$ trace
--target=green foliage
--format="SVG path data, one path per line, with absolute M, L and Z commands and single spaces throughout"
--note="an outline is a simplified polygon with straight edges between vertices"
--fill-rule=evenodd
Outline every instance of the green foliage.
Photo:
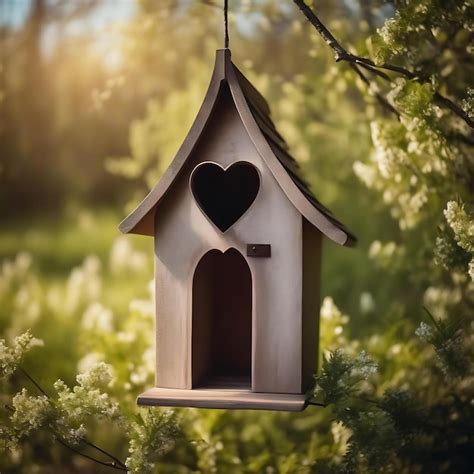
M 436 45 L 441 44 L 447 49 L 451 46 L 450 42 L 454 43 L 455 48 L 460 48 L 468 42 L 468 33 L 473 25 L 473 6 L 469 1 L 461 0 L 452 0 L 448 2 L 439 0 L 424 0 L 420 1 L 407 1 L 400 4 L 395 4 L 396 10 L 391 18 L 387 19 L 377 33 L 377 50 L 376 57 L 380 63 L 391 59 L 408 60 L 415 65 L 428 58 L 432 60 L 438 51 Z
M 356 358 L 351 359 L 340 350 L 336 350 L 330 354 L 328 358 L 324 358 L 323 364 L 320 375 L 316 377 L 316 387 L 314 395 L 317 399 L 321 398 L 323 405 L 333 404 L 337 406 L 347 398 L 351 396 L 359 382 L 365 380 L 373 373 L 377 370 L 377 365 L 366 356 L 365 352 L 361 352 Z
M 4 422 L 0 431 L 2 450 L 16 451 L 25 439 L 31 439 L 46 434 L 46 441 L 50 443 L 58 442 L 75 453 L 109 466 L 125 471 L 136 473 L 151 472 L 156 462 L 173 447 L 179 433 L 175 414 L 171 411 L 149 412 L 127 417 L 120 409 L 119 405 L 107 391 L 114 380 L 110 367 L 103 363 L 98 363 L 77 376 L 77 384 L 71 389 L 61 380 L 57 380 L 54 384 L 55 395 L 50 396 L 22 369 L 17 365 L 21 358 L 34 345 L 34 340 L 28 332 L 15 339 L 11 348 L 2 341 L 1 367 L 8 367 L 10 376 L 18 369 L 32 382 L 40 394 L 32 395 L 24 388 L 13 396 L 11 404 L 5 406 L 10 415 Z M 126 466 L 113 456 L 89 441 L 90 428 L 96 426 L 98 422 L 115 423 L 123 428 L 125 433 L 124 439 L 128 439 L 130 456 L 126 461 Z M 84 451 L 84 447 L 97 451 L 93 457 Z
M 376 370 L 374 363 L 363 353 L 351 360 L 339 350 L 332 353 L 324 360 L 321 375 L 317 377 L 314 398 L 332 409 L 335 418 L 349 433 L 344 457 L 337 463 L 331 460 L 319 460 L 315 467 L 323 472 L 386 472 L 395 469 L 412 469 L 421 464 L 426 470 L 432 461 L 425 458 L 427 452 L 436 457 L 433 467 L 440 463 L 444 465 L 447 472 L 461 472 L 469 468 L 470 462 L 466 455 L 467 446 L 472 442 L 471 422 L 459 424 L 453 428 L 445 417 L 456 420 L 461 416 L 466 416 L 471 420 L 472 409 L 470 403 L 474 388 L 471 384 L 461 388 L 453 382 L 453 377 L 463 377 L 466 382 L 473 376 L 472 351 L 463 350 L 459 327 L 449 326 L 432 318 L 433 326 L 422 323 L 416 334 L 433 346 L 439 358 L 443 363 L 444 381 L 456 400 L 456 404 L 448 403 L 443 398 L 427 406 L 407 390 L 387 389 L 381 397 L 374 398 L 373 386 L 360 383 L 374 375 Z M 443 431 L 449 427 L 455 439 L 446 441 Z M 442 444 L 448 445 L 437 451 Z
M 470 367 L 470 354 L 464 346 L 466 341 L 465 334 L 464 319 L 452 317 L 446 320 L 437 320 L 427 309 L 426 311 L 432 322 L 432 326 L 422 322 L 415 333 L 419 337 L 433 346 L 439 359 L 441 367 L 447 376 L 462 377 L 468 375 Z
M 143 473 L 152 472 L 154 465 L 168 452 L 172 449 L 179 434 L 179 430 L 176 420 L 176 414 L 169 410 L 157 410 L 155 411 L 148 411 L 143 415 L 137 416 L 137 421 L 133 424 L 132 429 L 129 451 L 130 456 L 126 459 L 126 465 L 130 472 L 135 473 Z
M 138 410 L 134 398 L 154 381 L 152 261 L 152 242 L 117 236 L 116 227 L 123 210 L 98 208 L 97 201 L 112 196 L 133 205 L 165 170 L 199 108 L 212 66 L 214 51 L 221 43 L 221 11 L 204 2 L 141 1 L 119 33 L 121 64 L 109 70 L 85 33 L 53 45 L 49 55 L 33 56 L 38 39 L 21 42 L 31 23 L 16 32 L 6 27 L 1 46 L 18 48 L 1 70 L 5 72 L 0 106 L 6 120 L 0 127 L 0 143 L 7 159 L 2 165 L 2 203 L 12 209 L 43 211 L 47 202 L 66 204 L 65 212 L 4 222 L 0 236 L 0 366 L 2 379 L 0 402 L 10 408 L 0 412 L 1 470 L 7 472 L 95 472 L 91 458 L 135 472 L 313 473 L 471 472 L 474 410 L 473 336 L 474 272 L 472 129 L 439 97 L 439 93 L 473 116 L 472 5 L 464 1 L 314 2 L 313 8 L 348 51 L 369 55 L 378 64 L 389 61 L 410 71 L 409 77 L 384 68 L 388 81 L 363 68 L 370 86 L 342 63 L 334 64 L 333 53 L 289 1 L 234 2 L 231 13 L 233 58 L 271 102 L 275 122 L 289 143 L 316 195 L 360 237 L 360 248 L 346 251 L 328 243 L 322 270 L 321 347 L 324 356 L 315 381 L 313 404 L 300 414 L 208 410 Z M 381 107 L 376 94 L 398 111 L 396 115 Z M 70 203 L 91 196 L 92 208 Z M 48 4 L 50 18 L 58 18 L 58 6 Z M 45 345 L 30 352 L 42 339 Z

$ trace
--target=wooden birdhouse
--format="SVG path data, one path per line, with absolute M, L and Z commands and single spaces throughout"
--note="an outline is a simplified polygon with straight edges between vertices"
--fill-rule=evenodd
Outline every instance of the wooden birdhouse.
M 266 101 L 231 61 L 230 49 L 217 50 L 215 66 L 208 91 L 196 119 L 175 158 L 159 182 L 140 204 L 120 225 L 121 232 L 154 236 L 156 296 L 156 385 L 138 397 L 138 404 L 145 405 L 265 409 L 299 411 L 307 405 L 305 393 L 311 386 L 316 369 L 318 345 L 321 244 L 323 235 L 342 245 L 352 245 L 356 239 L 314 196 L 300 175 L 296 161 L 290 156 L 287 145 L 275 127 Z

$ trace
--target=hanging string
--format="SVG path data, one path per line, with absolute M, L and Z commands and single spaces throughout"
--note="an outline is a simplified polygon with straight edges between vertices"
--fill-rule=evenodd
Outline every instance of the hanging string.
M 228 20 L 228 0 L 224 0 L 224 25 L 225 31 L 224 46 L 227 50 L 229 47 L 229 39 Z

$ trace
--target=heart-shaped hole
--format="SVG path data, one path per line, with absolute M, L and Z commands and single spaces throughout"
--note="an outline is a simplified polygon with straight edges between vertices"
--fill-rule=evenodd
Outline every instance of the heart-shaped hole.
M 257 196 L 260 185 L 260 178 L 257 169 L 251 164 L 247 162 L 237 162 L 225 169 L 216 163 L 206 162 L 197 166 L 193 171 L 190 182 L 192 193 L 202 212 L 223 232 L 230 228 L 249 208 Z

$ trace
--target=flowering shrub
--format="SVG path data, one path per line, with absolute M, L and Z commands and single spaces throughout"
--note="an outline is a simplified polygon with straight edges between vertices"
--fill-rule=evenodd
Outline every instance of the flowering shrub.
M 175 414 L 171 411 L 156 411 L 128 418 L 120 409 L 119 404 L 106 392 L 113 380 L 111 368 L 103 363 L 98 363 L 87 371 L 77 376 L 77 385 L 70 389 L 61 379 L 54 383 L 55 396 L 50 396 L 18 365 L 25 353 L 35 345 L 35 341 L 28 332 L 15 339 L 13 346 L 9 347 L 2 341 L 1 365 L 9 370 L 3 374 L 10 377 L 17 370 L 21 370 L 41 394 L 33 396 L 24 388 L 13 396 L 10 405 L 6 405 L 10 415 L 6 423 L 1 429 L 2 450 L 15 451 L 25 439 L 32 437 L 39 431 L 48 433 L 50 443 L 55 441 L 79 455 L 83 456 L 92 461 L 124 471 L 139 473 L 152 472 L 156 462 L 173 447 L 179 433 Z M 124 464 L 119 459 L 95 445 L 89 439 L 90 431 L 89 427 L 101 419 L 121 425 L 129 437 L 129 457 Z M 83 450 L 84 447 L 97 451 L 101 457 L 92 457 Z
M 65 224 L 60 218 L 26 231 L 15 228 L 0 243 L 3 258 L 0 270 L 0 402 L 8 408 L 0 411 L 1 472 L 90 472 L 95 466 L 139 473 L 150 472 L 300 473 L 473 472 L 472 464 L 474 305 L 472 126 L 468 125 L 473 112 L 472 7 L 463 0 L 448 2 L 313 2 L 313 10 L 329 18 L 328 27 L 347 44 L 348 50 L 369 56 L 375 66 L 333 64 L 333 53 L 285 2 L 241 2 L 241 8 L 255 20 L 250 30 L 264 41 L 241 37 L 241 52 L 250 58 L 241 65 L 273 104 L 274 118 L 318 196 L 361 236 L 359 250 L 345 252 L 326 245 L 323 263 L 320 352 L 323 356 L 308 409 L 300 414 L 237 411 L 137 409 L 135 396 L 154 383 L 154 313 L 151 246 L 116 234 L 117 212 L 74 210 Z M 106 160 L 109 171 L 153 186 L 182 139 L 182 124 L 190 123 L 200 104 L 216 43 L 208 34 L 216 28 L 206 2 L 139 2 L 138 12 L 125 31 L 134 86 L 148 99 L 158 88 L 160 96 L 143 105 L 144 117 L 133 120 L 130 132 L 130 158 Z M 108 81 L 104 93 L 93 91 L 93 104 L 105 114 L 110 96 L 127 80 Z M 160 80 L 138 72 L 140 61 L 147 72 L 156 61 Z M 278 41 L 278 54 L 268 56 L 269 37 Z M 409 75 L 382 66 L 388 60 Z
M 43 341 L 40 340 L 33 337 L 29 331 L 15 338 L 12 346 L 8 347 L 4 339 L 0 339 L 0 380 L 9 377 L 14 373 L 26 353 L 34 347 L 43 345 Z

